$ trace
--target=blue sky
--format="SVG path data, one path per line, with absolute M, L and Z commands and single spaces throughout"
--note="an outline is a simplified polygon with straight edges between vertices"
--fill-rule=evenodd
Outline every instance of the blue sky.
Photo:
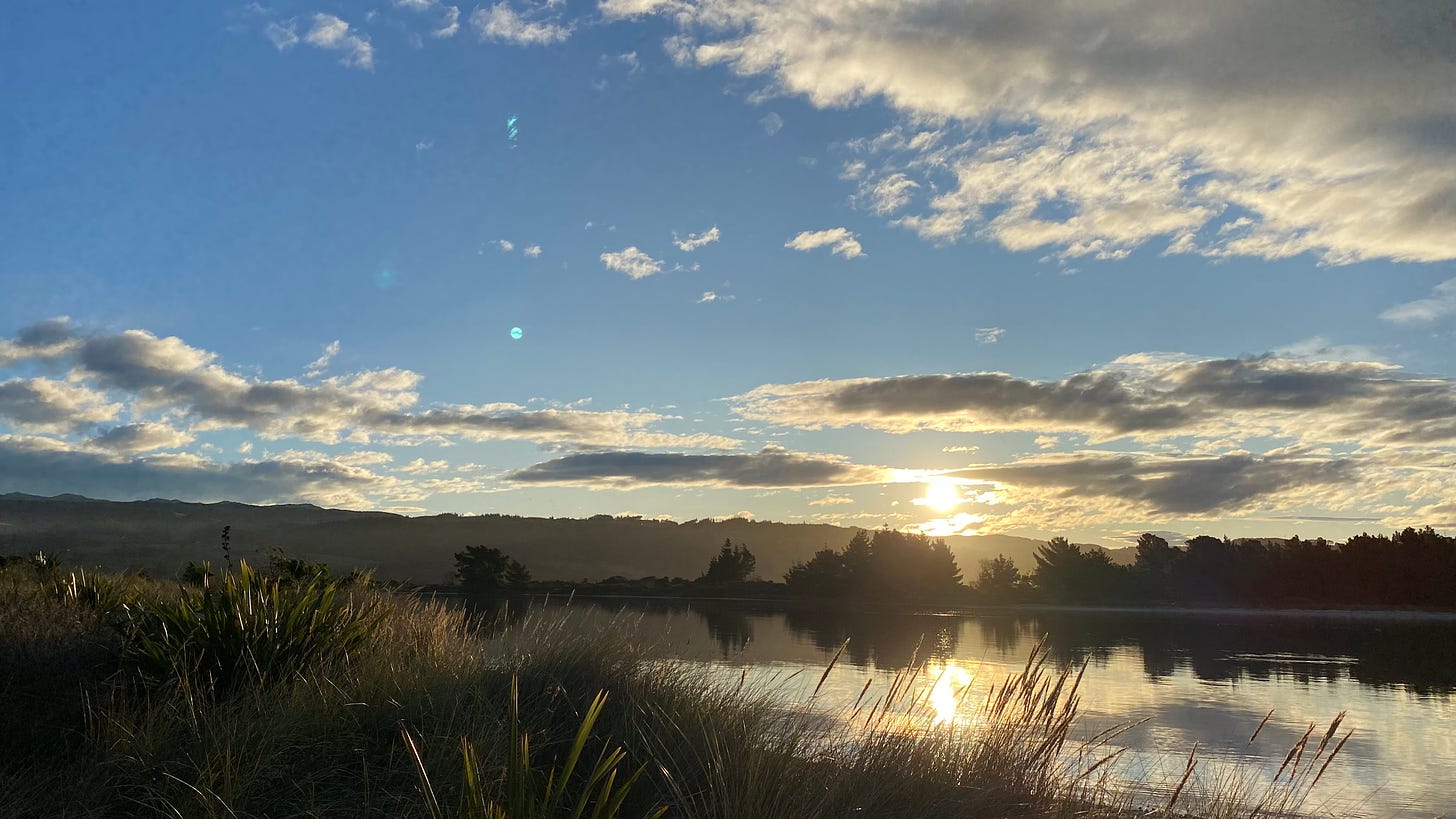
M 1271 3 L 1196 10 L 1169 3 L 741 0 L 449 4 L 435 0 L 186 5 L 154 17 L 108 3 L 23 3 L 7 11 L 0 52 L 0 491 L 316 503 L 422 512 L 724 516 L 1074 537 L 1111 543 L 1133 531 L 1335 535 L 1412 523 L 1456 527 L 1456 388 L 1450 353 L 1456 334 L 1456 41 L 1439 3 Z

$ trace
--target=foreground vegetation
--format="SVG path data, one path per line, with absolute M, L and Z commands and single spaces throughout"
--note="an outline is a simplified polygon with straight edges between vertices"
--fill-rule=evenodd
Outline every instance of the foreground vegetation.
M 1019 674 L 998 683 L 984 702 L 958 704 L 971 720 L 937 725 L 935 667 L 913 662 L 883 690 L 865 690 L 853 706 L 827 711 L 814 707 L 820 687 L 799 707 L 785 707 L 780 692 L 661 660 L 620 621 L 593 630 L 568 614 L 535 612 L 503 629 L 467 613 L 384 591 L 357 577 L 346 585 L 280 561 L 271 570 L 195 571 L 196 585 L 67 571 L 38 559 L 1 566 L 0 570 L 0 816 L 244 816 L 613 817 L 877 817 L 1268 816 L 1298 808 L 1343 746 L 1339 721 L 1304 736 L 1270 783 L 1267 771 L 1204 781 L 1190 755 L 1187 776 L 1166 786 L 1151 809 L 1114 784 L 1119 728 L 1073 743 L 1081 669 L 1054 667 L 1039 648 Z

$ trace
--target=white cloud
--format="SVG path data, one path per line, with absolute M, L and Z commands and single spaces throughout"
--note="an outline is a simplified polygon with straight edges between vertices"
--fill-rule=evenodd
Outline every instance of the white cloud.
M 415 145 L 415 150 L 418 152 L 422 152 L 432 150 L 435 144 L 433 140 L 425 140 L 421 139 Z
M 720 240 L 720 229 L 715 225 L 706 231 L 694 234 L 688 234 L 687 238 L 679 237 L 674 231 L 673 238 L 674 243 L 681 251 L 690 252 Z
M 543 253 L 541 246 L 538 244 L 534 244 L 526 247 L 522 250 L 523 255 L 529 258 L 537 258 Z
M 446 5 L 440 0 L 393 0 L 393 5 L 398 8 L 402 8 L 415 12 L 435 15 L 438 21 L 438 27 L 430 32 L 431 36 L 437 38 L 449 38 L 459 31 L 459 7 L 451 5 Z
M 571 28 L 553 20 L 530 20 L 521 16 L 507 2 L 499 2 L 489 8 L 478 9 L 471 14 L 470 22 L 477 32 L 480 39 L 522 45 L 549 45 L 563 42 L 571 36 Z
M 698 304 L 725 301 L 733 301 L 736 297 L 732 295 L 722 295 L 712 291 L 705 291 L 698 300 Z
M 975 329 L 975 340 L 981 344 L 992 344 L 996 343 L 1003 337 L 1006 332 L 1004 328 L 996 327 L 989 327 Z
M 1174 252 L 1278 258 L 1309 252 L 1332 264 L 1376 258 L 1431 262 L 1456 257 L 1456 144 L 1448 138 L 1456 121 L 1456 33 L 1442 2 L 1370 3 L 1363 0 L 1288 0 L 1284 2 L 1179 4 L 1156 0 L 1097 0 L 1073 5 L 1057 0 L 949 0 L 837 2 L 830 0 L 706 0 L 700 3 L 611 2 L 615 16 L 661 11 L 678 29 L 667 49 L 680 64 L 721 65 L 740 75 L 761 77 L 774 93 L 795 94 L 822 108 L 883 102 L 911 122 L 936 122 L 940 140 L 887 139 L 865 149 L 878 165 L 875 180 L 899 173 L 935 192 L 923 209 L 900 217 L 899 223 L 938 243 L 981 235 L 1015 250 L 1051 245 L 1065 255 L 1116 258 L 1157 239 Z M 1249 221 L 1226 233 L 1218 227 L 1242 218 Z
M 849 505 L 856 503 L 853 499 L 845 496 L 827 495 L 827 496 L 809 501 L 807 505 L 814 506 Z
M 455 35 L 459 30 L 459 8 L 455 6 L 448 6 L 445 10 L 444 16 L 439 27 L 431 32 L 431 36 L 438 38 L 447 38 Z
M 296 45 L 300 40 L 296 31 L 296 21 L 291 19 L 281 23 L 276 21 L 271 21 L 264 27 L 264 34 L 279 52 L 285 51 Z
M 630 246 L 621 251 L 601 253 L 600 258 L 607 268 L 625 273 L 632 279 L 637 280 L 659 273 L 662 269 L 663 262 L 652 257 L 634 246 Z
M 418 458 L 400 467 L 397 471 L 407 474 L 423 474 L 449 471 L 451 467 L 450 463 L 445 460 L 426 461 L 422 458 Z
M 308 377 L 315 377 L 323 373 L 341 348 L 340 340 L 334 340 L 325 347 L 321 355 L 305 367 L 304 375 Z
M 1429 297 L 1397 305 L 1382 312 L 1379 317 L 1385 320 L 1398 323 L 1426 323 L 1445 317 L 1456 316 L 1456 277 L 1436 285 Z
M 632 51 L 619 54 L 614 57 L 608 57 L 603 54 L 602 63 L 604 66 L 612 62 L 625 66 L 629 76 L 637 74 L 641 71 L 641 63 L 638 55 L 636 51 Z
M 782 117 L 775 112 L 771 112 L 759 120 L 760 125 L 767 134 L 771 136 L 775 135 L 784 127 L 784 121 Z
M 880 215 L 890 215 L 902 209 L 909 203 L 914 192 L 922 186 L 904 173 L 896 172 L 873 180 L 866 180 L 860 187 L 860 194 L 856 196 L 856 201 L 864 203 L 870 210 Z
M 832 253 L 850 260 L 863 255 L 862 247 L 854 234 L 843 226 L 819 231 L 803 231 L 785 243 L 785 247 L 801 251 L 806 251 L 826 246 L 832 246 Z
M 1034 444 L 1040 449 L 1054 449 L 1060 442 L 1060 438 L 1056 436 L 1046 435 L 1037 435 L 1034 440 Z
M 602 0 L 598 5 L 599 11 L 608 19 L 630 18 L 658 12 L 664 10 L 676 10 L 684 8 L 687 4 L 680 0 Z
M 373 47 L 368 35 L 353 33 L 350 25 L 339 17 L 330 14 L 316 13 L 313 17 L 313 26 L 303 39 L 311 45 L 323 49 L 343 52 L 340 62 L 344 66 L 369 70 L 373 69 Z
M 515 245 L 510 240 L 500 239 L 494 242 L 502 252 L 510 252 L 514 250 Z

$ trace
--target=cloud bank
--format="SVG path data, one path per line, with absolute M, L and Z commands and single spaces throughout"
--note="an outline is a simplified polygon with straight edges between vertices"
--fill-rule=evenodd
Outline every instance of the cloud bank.
M 36 431 L 73 431 L 118 419 L 124 408 L 134 423 L 163 415 L 187 423 L 191 432 L 245 428 L 268 438 L 292 437 L 315 442 L 364 441 L 375 435 L 398 441 L 434 437 L 474 440 L 521 440 L 559 447 L 620 447 L 624 446 L 733 448 L 738 443 L 722 436 L 702 434 L 677 435 L 654 430 L 666 417 L 656 413 L 621 410 L 599 412 L 567 408 L 527 409 L 514 403 L 421 407 L 417 390 L 421 376 L 398 368 L 363 371 L 311 381 L 246 377 L 220 364 L 216 354 L 194 347 L 175 337 L 159 337 L 143 330 L 85 334 L 65 322 L 48 322 L 28 328 L 0 346 L 9 367 L 27 360 L 68 369 L 66 382 L 40 378 L 0 381 L 0 419 Z
M 881 102 L 904 115 L 904 124 L 860 146 L 867 164 L 856 199 L 934 242 L 953 242 L 974 234 L 1018 250 L 1050 246 L 1067 255 L 1120 256 L 1155 240 L 1172 252 L 1276 258 L 1311 252 L 1330 264 L 1377 258 L 1430 262 L 1456 255 L 1456 50 L 1448 3 L 1432 0 L 1380 4 L 1354 0 L 1290 0 L 1274 3 L 1170 3 L 1163 0 L 944 0 L 837 2 L 833 0 L 608 0 L 600 8 L 608 19 L 661 13 L 679 29 L 667 49 L 680 64 L 715 66 L 764 81 L 769 93 L 797 95 L 823 108 Z
M 1356 442 L 1372 445 L 1456 446 L 1456 381 L 1411 375 L 1389 364 L 1264 357 L 1200 360 L 1177 356 L 1135 355 L 1118 359 L 1113 364 L 1053 381 L 1035 381 L 997 372 L 825 380 L 762 386 L 735 398 L 738 412 L 746 418 L 809 429 L 856 426 L 898 433 L 916 431 L 1073 433 L 1085 435 L 1095 442 L 1129 438 L 1152 441 L 1186 436 L 1240 440 L 1261 436 L 1279 436 L 1319 442 Z
M 750 454 L 699 455 L 633 451 L 594 452 L 570 455 L 511 472 L 505 476 L 505 481 L 521 484 L 571 486 L 605 489 L 630 489 L 662 485 L 702 486 L 724 488 L 797 488 L 881 483 L 892 479 L 892 471 L 882 467 L 856 465 L 839 456 L 801 453 L 770 447 Z

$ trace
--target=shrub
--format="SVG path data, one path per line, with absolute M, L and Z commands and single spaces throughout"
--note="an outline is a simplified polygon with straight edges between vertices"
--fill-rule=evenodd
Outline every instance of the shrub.
M 225 573 L 217 583 L 199 590 L 186 590 L 176 599 L 125 605 L 126 618 L 121 627 L 125 637 L 124 660 L 152 681 L 176 681 L 197 690 L 225 693 L 245 684 L 269 685 L 291 677 L 316 664 L 334 661 L 365 644 L 381 621 L 376 607 L 340 598 L 338 584 L 317 577 L 286 587 L 240 561 L 237 573 Z
M 56 596 L 65 603 L 90 608 L 104 618 L 124 610 L 126 606 L 138 599 L 139 595 L 135 585 L 127 575 L 93 573 L 89 575 L 83 570 L 78 570 L 57 581 L 52 588 Z

